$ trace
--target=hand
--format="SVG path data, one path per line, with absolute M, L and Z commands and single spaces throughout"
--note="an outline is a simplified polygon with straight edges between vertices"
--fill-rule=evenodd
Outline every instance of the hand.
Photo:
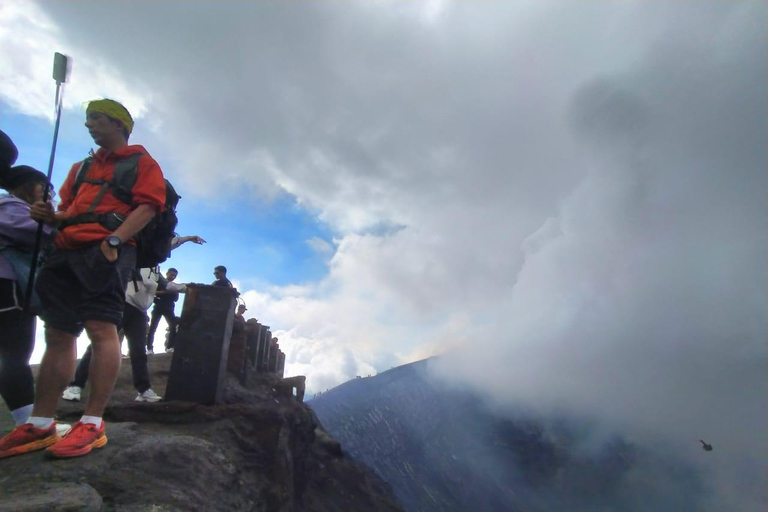
M 119 254 L 117 249 L 112 247 L 104 240 L 100 246 L 101 251 L 104 256 L 110 263 L 114 263 L 118 258 Z
M 197 244 L 201 245 L 207 242 L 202 238 L 198 236 L 191 236 L 190 235 L 189 240 L 192 241 Z
M 30 207 L 30 217 L 36 221 L 53 225 L 56 221 L 52 201 L 45 202 L 41 201 L 37 201 Z

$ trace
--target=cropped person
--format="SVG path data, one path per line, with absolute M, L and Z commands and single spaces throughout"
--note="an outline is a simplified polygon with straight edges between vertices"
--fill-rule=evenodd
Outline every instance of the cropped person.
M 27 424 L 18 427 L 0 440 L 0 458 L 46 448 L 48 456 L 61 458 L 81 456 L 105 445 L 107 441 L 102 415 L 117 378 L 121 360 L 117 327 L 122 324 L 125 305 L 125 290 L 136 263 L 136 249 L 133 237 L 165 206 L 165 182 L 160 167 L 143 146 L 127 144 L 134 125 L 131 115 L 124 106 L 110 99 L 91 101 L 87 106 L 85 127 L 99 148 L 88 161 L 86 180 L 75 188 L 75 177 L 85 162 L 73 164 L 60 190 L 61 201 L 55 213 L 50 203 L 36 202 L 31 209 L 32 219 L 60 228 L 55 240 L 55 250 L 40 271 L 36 288 L 41 300 L 41 317 L 45 323 L 46 348 L 40 367 L 33 410 Z M 84 329 L 87 333 L 93 349 L 91 369 L 91 391 L 82 417 L 62 439 L 56 432 L 54 414 L 60 397 L 75 370 L 77 337 Z M 135 165 L 136 178 L 128 197 L 117 197 L 113 180 L 118 163 L 122 166 Z
M 23 311 L 33 249 L 39 224 L 29 217 L 31 204 L 42 199 L 47 180 L 45 174 L 28 166 L 9 167 L 15 162 L 17 152 L 15 146 L 5 133 L 0 131 L 0 187 L 9 193 L 0 195 L 0 334 L 0 394 L 5 402 L 17 426 L 26 424 L 32 411 L 34 399 L 34 382 L 29 360 L 34 347 L 36 319 L 34 314 Z M 42 247 L 46 247 L 53 241 L 54 229 L 45 225 L 43 232 Z

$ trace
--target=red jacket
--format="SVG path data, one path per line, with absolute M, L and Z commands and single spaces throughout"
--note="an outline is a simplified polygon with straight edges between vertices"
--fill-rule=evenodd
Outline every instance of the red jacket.
M 162 212 L 165 204 L 165 181 L 160 167 L 142 145 L 128 145 L 109 153 L 101 147 L 93 156 L 93 161 L 87 173 L 87 178 L 95 180 L 103 179 L 108 181 L 112 180 L 115 162 L 136 153 L 145 153 L 139 160 L 136 182 L 132 190 L 133 204 L 129 205 L 117 199 L 108 188 L 93 213 L 106 213 L 115 212 L 127 216 L 141 204 L 149 204 L 155 207 L 156 212 Z M 66 212 L 66 218 L 87 212 L 102 186 L 96 184 L 82 183 L 76 196 L 72 198 L 72 189 L 77 172 L 83 162 L 78 162 L 72 166 L 60 190 L 60 202 L 57 210 Z M 84 223 L 69 226 L 59 232 L 55 240 L 56 248 L 73 249 L 100 242 L 112 233 L 98 223 Z

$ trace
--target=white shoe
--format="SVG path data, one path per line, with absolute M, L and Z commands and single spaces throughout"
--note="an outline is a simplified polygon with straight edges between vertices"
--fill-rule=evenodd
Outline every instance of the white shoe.
M 62 399 L 70 401 L 81 401 L 81 393 L 82 389 L 77 386 L 70 386 L 65 389 L 62 395 Z
M 135 399 L 136 402 L 157 402 L 163 399 L 158 395 L 151 389 L 147 389 L 144 393 L 139 393 Z
M 172 353 L 174 352 L 174 348 L 169 348 L 165 350 L 167 354 L 168 353 Z
M 147 355 L 154 355 L 154 353 L 153 349 L 148 349 L 147 351 Z

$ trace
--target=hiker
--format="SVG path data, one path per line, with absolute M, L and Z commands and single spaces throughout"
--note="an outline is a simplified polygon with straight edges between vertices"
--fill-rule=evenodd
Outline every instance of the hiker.
M 23 311 L 31 261 L 38 225 L 29 215 L 31 204 L 43 197 L 43 190 L 47 183 L 46 175 L 32 167 L 24 166 L 10 167 L 16 162 L 17 148 L 6 134 L 0 130 L 0 187 L 9 193 L 0 195 L 0 333 L 0 393 L 12 416 L 16 426 L 26 424 L 32 410 L 34 399 L 34 383 L 29 361 L 34 347 L 36 319 L 33 313 Z M 51 226 L 44 226 L 42 246 L 46 247 L 53 241 L 54 231 Z
M 173 351 L 178 320 L 175 314 L 175 303 L 180 295 L 176 292 L 166 290 L 166 284 L 175 280 L 178 275 L 178 270 L 174 268 L 169 268 L 165 278 L 160 277 L 154 301 L 154 306 L 151 315 L 151 319 L 146 341 L 147 354 L 152 355 L 154 351 L 153 347 L 155 334 L 161 317 L 165 317 L 166 321 L 168 325 L 169 333 L 165 343 L 165 348 L 166 352 Z M 175 249 L 187 242 L 191 241 L 199 245 L 207 243 L 202 237 L 195 235 L 188 236 L 175 236 L 171 242 L 171 250 Z
M 165 344 L 166 351 L 174 346 L 177 319 L 175 315 L 175 302 L 178 301 L 179 293 L 172 291 L 174 287 L 169 287 L 178 275 L 178 270 L 174 268 L 169 268 L 166 272 L 165 279 L 161 281 L 162 286 L 158 287 L 154 297 L 154 306 L 151 313 L 151 318 L 148 332 L 146 336 L 146 348 L 148 354 L 154 354 L 153 346 L 154 338 L 160 319 L 165 317 L 170 332 Z
M 60 190 L 61 201 L 55 213 L 51 202 L 36 201 L 29 212 L 34 220 L 60 228 L 54 242 L 55 249 L 40 271 L 36 286 L 41 302 L 40 316 L 45 322 L 46 349 L 40 366 L 33 410 L 27 424 L 17 427 L 0 441 L 0 458 L 46 448 L 48 456 L 59 458 L 82 456 L 107 443 L 102 415 L 118 375 L 121 357 L 117 328 L 122 323 L 125 304 L 125 290 L 136 264 L 137 252 L 133 238 L 158 213 L 163 211 L 166 200 L 166 187 L 161 168 L 142 145 L 127 145 L 134 123 L 127 109 L 112 99 L 90 101 L 87 107 L 85 126 L 99 149 L 87 159 L 72 166 Z M 59 399 L 75 369 L 76 339 L 85 328 L 93 349 L 91 369 L 91 392 L 82 417 L 62 439 L 58 436 L 53 418 Z M 135 181 L 128 194 L 123 194 L 114 179 L 117 168 L 124 169 L 129 165 L 135 169 Z M 74 187 L 79 169 L 88 164 L 85 181 Z
M 123 330 L 128 343 L 134 386 L 138 393 L 134 401 L 141 402 L 156 402 L 162 399 L 151 388 L 145 348 L 145 342 L 147 338 L 147 324 L 148 320 L 146 312 L 152 304 L 161 277 L 158 268 L 144 268 L 136 271 L 128 283 L 125 294 L 125 308 L 123 318 Z M 79 363 L 75 372 L 75 378 L 63 392 L 62 398 L 71 401 L 79 401 L 88 378 L 92 354 L 90 344 Z M 169 290 L 174 290 L 176 294 L 186 292 L 186 284 L 167 283 Z
M 233 286 L 232 284 L 226 276 L 227 272 L 226 267 L 220 265 L 215 267 L 213 274 L 216 279 L 211 285 L 216 286 L 227 287 L 232 288 Z

